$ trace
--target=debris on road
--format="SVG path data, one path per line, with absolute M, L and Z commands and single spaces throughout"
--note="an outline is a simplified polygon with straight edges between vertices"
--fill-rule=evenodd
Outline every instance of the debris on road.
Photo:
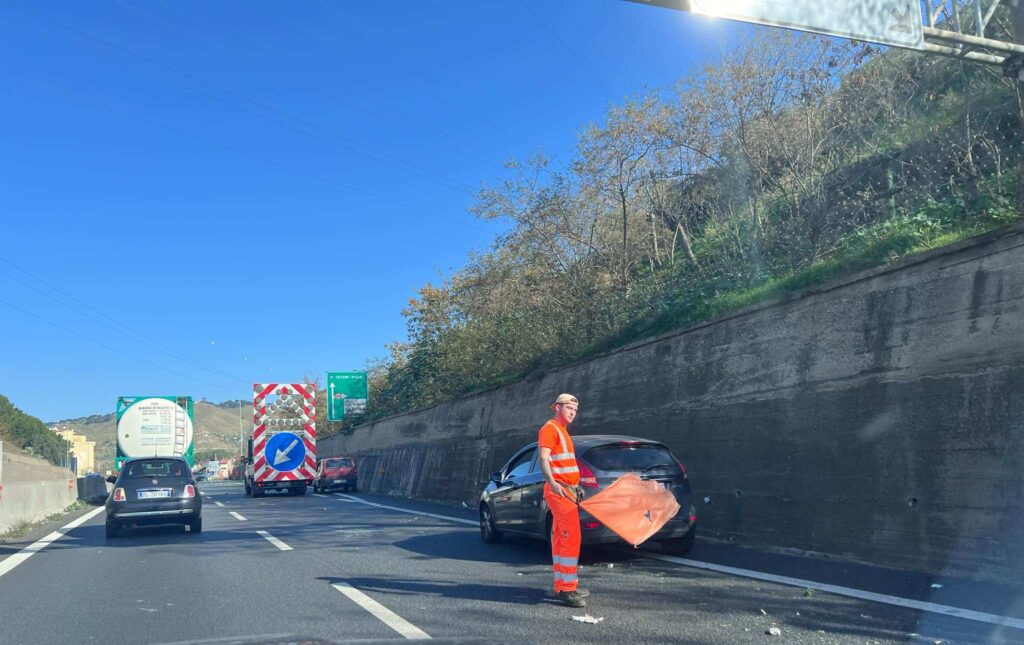
M 803 595 L 805 597 L 810 597 L 814 594 L 814 590 L 811 588 L 805 588 Z
M 607 566 L 608 569 L 614 568 L 614 563 L 609 563 Z
M 766 631 L 766 635 L 767 634 L 771 636 L 781 636 L 781 631 L 782 630 L 777 627 L 772 627 Z
M 604 617 L 595 617 L 589 614 L 585 614 L 584 616 L 571 616 L 571 620 L 578 622 L 590 624 L 597 624 L 604 620 Z
M 710 504 L 711 502 L 711 498 L 710 496 L 706 496 L 705 498 L 704 496 L 704 501 L 706 504 Z
M 766 611 L 762 608 L 760 610 L 761 614 L 766 616 L 768 615 Z
M 943 585 L 938 583 L 933 583 L 932 585 L 931 583 L 931 588 L 935 589 L 939 589 L 943 588 Z

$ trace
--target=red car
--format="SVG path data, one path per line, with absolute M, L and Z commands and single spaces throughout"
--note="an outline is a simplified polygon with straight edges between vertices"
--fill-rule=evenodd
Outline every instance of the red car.
M 320 493 L 335 489 L 340 489 L 352 491 L 357 491 L 357 479 L 358 475 L 356 462 L 354 458 L 343 456 L 339 457 L 331 457 L 323 459 L 318 462 L 316 478 L 313 483 L 314 491 Z

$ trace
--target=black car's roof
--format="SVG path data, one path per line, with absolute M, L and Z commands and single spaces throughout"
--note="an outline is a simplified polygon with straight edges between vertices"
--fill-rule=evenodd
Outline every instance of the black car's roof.
M 621 443 L 637 443 L 663 445 L 663 443 L 658 441 L 634 436 L 616 435 L 571 435 L 572 443 L 578 448 L 583 448 L 588 449 L 599 445 Z M 526 448 L 537 445 L 537 441 L 522 447 Z
M 183 456 L 153 456 L 151 457 L 139 457 L 127 459 L 124 464 L 146 461 L 154 461 L 158 460 L 162 461 L 169 460 L 173 460 L 180 461 L 184 463 L 188 463 Z

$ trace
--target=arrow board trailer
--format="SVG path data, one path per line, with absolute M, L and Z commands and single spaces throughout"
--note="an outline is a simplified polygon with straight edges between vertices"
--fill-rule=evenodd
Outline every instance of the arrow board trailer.
M 293 495 L 304 495 L 307 488 L 313 484 L 316 471 L 316 390 L 312 384 L 281 384 L 272 383 L 253 385 L 253 431 L 249 439 L 244 482 L 246 494 L 259 498 L 270 490 L 284 490 Z
M 120 471 L 124 462 L 128 459 L 139 457 L 150 457 L 179 456 L 184 457 L 191 467 L 194 463 L 194 400 L 188 396 L 122 396 L 117 399 L 116 418 L 116 439 L 115 470 Z

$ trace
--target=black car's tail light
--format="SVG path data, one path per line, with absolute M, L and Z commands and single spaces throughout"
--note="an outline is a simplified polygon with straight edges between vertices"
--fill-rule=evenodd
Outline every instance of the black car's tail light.
M 681 461 L 677 459 L 677 462 L 682 472 L 683 476 L 684 479 L 688 479 L 688 474 L 686 469 L 684 465 Z
M 598 488 L 598 484 L 597 479 L 593 472 L 582 462 L 578 462 L 578 466 L 580 474 L 580 485 L 590 488 Z
M 118 502 L 122 502 L 126 501 L 126 496 L 124 488 L 119 487 L 115 489 L 113 495 L 113 501 Z
M 195 487 L 192 485 L 186 485 L 184 488 L 184 497 L 189 498 L 194 498 L 196 494 Z

